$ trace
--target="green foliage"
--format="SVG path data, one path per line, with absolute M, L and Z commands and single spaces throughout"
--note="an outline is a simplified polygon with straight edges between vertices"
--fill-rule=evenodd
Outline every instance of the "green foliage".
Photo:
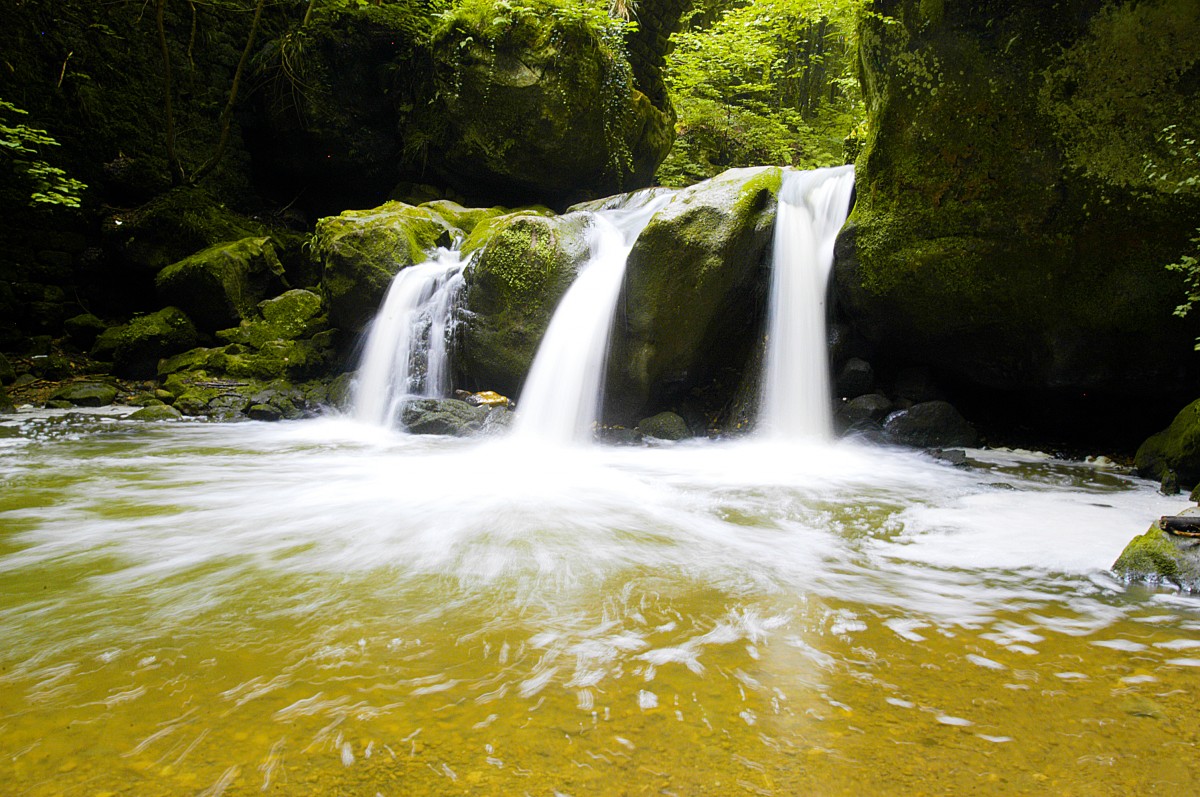
M 1157 146 L 1152 153 L 1144 155 L 1144 169 L 1147 179 L 1154 182 L 1165 192 L 1195 194 L 1200 193 L 1200 148 L 1196 139 L 1182 132 L 1177 124 L 1171 124 L 1164 128 L 1157 137 Z M 1200 299 L 1200 227 L 1191 239 L 1192 250 L 1181 255 L 1178 261 L 1166 265 L 1166 269 L 1183 274 L 1186 287 L 1186 299 L 1175 308 L 1175 316 L 1186 317 Z M 1200 351 L 1200 339 L 1197 339 L 1195 348 Z
M 675 48 L 667 61 L 666 80 L 679 116 L 677 144 L 657 175 L 666 185 L 683 185 L 707 178 L 729 167 L 768 163 L 812 168 L 843 163 L 845 137 L 863 122 L 864 110 L 854 72 L 854 29 L 859 0 L 766 0 L 744 5 L 718 1 L 698 5 L 688 20 L 689 28 L 673 37 Z
M 40 157 L 41 147 L 58 146 L 59 142 L 42 129 L 10 120 L 13 115 L 25 116 L 28 112 L 4 100 L 0 100 L 0 150 L 12 163 L 17 173 L 33 184 L 33 190 L 29 197 L 30 203 L 36 205 L 63 206 L 76 208 L 80 207 L 80 195 L 86 187 L 84 183 L 71 177 L 62 169 L 51 165 Z

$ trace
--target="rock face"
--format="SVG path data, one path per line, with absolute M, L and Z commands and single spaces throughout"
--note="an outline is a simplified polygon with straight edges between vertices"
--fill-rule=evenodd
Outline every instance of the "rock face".
M 1146 533 L 1134 538 L 1126 547 L 1111 569 L 1124 580 L 1158 585 L 1173 585 L 1188 592 L 1200 592 L 1200 539 L 1173 535 L 1162 530 L 1156 520 Z M 1193 507 L 1186 510 L 1181 514 L 1194 514 L 1198 511 Z
M 1190 352 L 1198 321 L 1172 318 L 1172 308 L 1184 297 L 1181 281 L 1162 266 L 1179 259 L 1200 222 L 1200 194 L 1196 188 L 1161 176 L 1170 156 L 1160 139 L 1169 123 L 1195 140 L 1200 84 L 1194 79 L 1200 60 L 1200 12 L 1190 0 L 1108 3 L 1095 0 L 1044 3 L 974 4 L 937 0 L 875 0 L 861 26 L 861 67 L 872 132 L 857 165 L 857 205 L 839 243 L 836 279 L 840 307 L 883 360 L 928 365 L 970 387 L 1018 390 L 1102 391 L 1147 395 L 1188 384 L 1196 359 Z
M 464 3 L 452 13 L 433 35 L 433 99 L 417 106 L 406 134 L 424 143 L 431 164 L 458 192 L 496 202 L 518 204 L 532 201 L 560 204 L 646 186 L 674 140 L 674 115 L 663 94 L 658 108 L 636 85 L 633 70 L 622 50 L 619 26 L 606 18 L 568 15 L 552 4 L 530 0 L 520 3 Z
M 1139 475 L 1161 481 L 1171 472 L 1176 473 L 1179 483 L 1190 489 L 1200 483 L 1200 400 L 1196 400 L 1180 411 L 1168 428 L 1150 437 L 1138 449 L 1134 459 Z
M 471 267 L 466 270 L 463 303 L 466 312 L 457 334 L 457 378 L 466 387 L 495 390 L 507 395 L 517 395 L 556 307 L 589 254 L 586 232 L 587 216 L 575 212 L 558 217 L 525 212 L 498 217 L 477 228 L 468 244 L 486 240 Z
M 625 424 L 666 405 L 729 366 L 741 372 L 762 329 L 767 283 L 765 265 L 768 259 L 781 173 L 778 168 L 735 169 L 679 192 L 671 202 L 656 214 L 640 235 L 628 258 L 625 283 L 614 329 L 607 388 L 609 414 Z
M 156 288 L 161 299 L 184 310 L 200 329 L 210 333 L 257 317 L 257 303 L 281 291 L 284 269 L 271 238 L 257 237 L 212 246 L 164 268 L 156 278 Z

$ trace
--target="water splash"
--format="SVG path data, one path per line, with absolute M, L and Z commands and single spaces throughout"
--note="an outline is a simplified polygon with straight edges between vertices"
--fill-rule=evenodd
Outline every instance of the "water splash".
M 442 396 L 450 392 L 449 341 L 452 330 L 453 310 L 462 285 L 465 263 L 457 250 L 439 249 L 429 261 L 408 267 L 397 274 L 390 285 L 381 310 L 371 325 L 354 388 L 353 414 L 356 419 L 368 423 L 387 426 L 393 425 L 404 400 L 412 396 Z
M 771 439 L 825 441 L 832 440 L 831 404 L 827 352 L 825 297 L 836 237 L 847 217 L 854 180 L 853 166 L 848 166 L 801 172 L 785 171 L 775 228 L 768 336 L 759 427 Z
M 513 434 L 519 438 L 558 443 L 589 441 L 600 406 L 609 336 L 630 250 L 637 238 L 656 212 L 670 202 L 675 193 L 659 191 L 631 193 L 622 203 L 592 213 L 589 243 L 590 257 L 556 309 L 534 361 L 521 395 L 520 412 Z

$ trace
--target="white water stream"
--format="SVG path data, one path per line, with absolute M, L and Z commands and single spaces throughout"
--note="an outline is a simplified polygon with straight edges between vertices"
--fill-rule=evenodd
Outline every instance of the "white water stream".
M 454 304 L 462 286 L 465 264 L 459 251 L 441 248 L 427 262 L 410 266 L 400 271 L 390 285 L 381 308 L 370 328 L 357 374 L 353 397 L 353 414 L 358 420 L 375 425 L 394 426 L 404 400 L 414 396 L 444 396 L 451 390 L 448 355 Z
M 767 343 L 759 424 L 759 432 L 775 440 L 826 441 L 832 439 L 831 398 L 826 330 L 826 297 L 836 238 L 846 219 L 854 183 L 853 166 L 798 172 L 785 169 L 775 228 Z

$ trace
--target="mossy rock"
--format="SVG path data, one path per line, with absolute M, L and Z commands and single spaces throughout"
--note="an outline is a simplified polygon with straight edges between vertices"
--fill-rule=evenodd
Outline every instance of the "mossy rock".
M 1170 472 L 1177 474 L 1180 483 L 1190 488 L 1200 483 L 1200 399 L 1187 406 L 1177 414 L 1168 428 L 1148 438 L 1138 449 L 1135 456 L 1135 464 L 1140 475 L 1160 481 Z
M 639 421 L 635 430 L 646 436 L 662 440 L 677 441 L 691 437 L 692 433 L 684 419 L 674 412 L 665 411 Z
M 134 318 L 126 325 L 110 328 L 100 335 L 92 349 L 92 356 L 99 360 L 113 361 L 115 374 L 133 378 L 150 378 L 157 374 L 158 360 L 193 348 L 198 340 L 197 330 L 185 313 L 177 307 L 168 307 L 155 313 Z
M 129 420 L 150 422 L 159 421 L 169 421 L 182 419 L 183 415 L 180 411 L 171 406 L 163 404 L 158 404 L 145 407 L 130 414 L 125 418 Z
M 482 430 L 483 425 L 489 414 L 489 409 L 482 407 L 475 407 L 456 399 L 419 399 L 410 402 L 404 406 L 401 412 L 401 421 L 410 433 L 419 434 L 463 437 L 477 433 Z
M 123 262 L 133 271 L 151 275 L 195 252 L 223 241 L 230 241 L 265 235 L 266 230 L 262 225 L 229 209 L 204 189 L 189 186 L 174 189 L 135 210 L 116 214 L 107 221 L 105 230 Z
M 98 337 L 109 325 L 93 314 L 87 313 L 67 318 L 62 325 L 72 344 L 84 351 L 90 350 Z
M 204 332 L 213 332 L 258 317 L 258 303 L 282 289 L 285 271 L 271 238 L 255 237 L 215 245 L 168 266 L 159 273 L 155 281 L 159 299 L 184 310 Z
M 725 368 L 742 369 L 761 333 L 768 275 L 767 266 L 782 170 L 773 168 L 734 169 L 681 191 L 655 215 L 639 236 L 628 258 L 623 299 L 618 308 L 609 367 L 607 402 L 616 421 L 628 424 L 653 409 L 669 405 Z
M 403 268 L 423 261 L 439 243 L 448 244 L 452 241 L 454 228 L 443 218 L 432 210 L 399 202 L 390 202 L 369 210 L 353 210 L 319 220 L 310 244 L 310 254 L 322 269 L 322 285 L 332 324 L 353 336 L 361 331 L 376 314 L 393 276 Z
M 1084 0 L 1055 4 L 931 4 L 922 0 L 876 0 L 860 25 L 860 62 L 870 133 L 857 163 L 857 199 L 850 224 L 839 240 L 835 273 L 839 307 L 873 348 L 876 362 L 923 363 L 969 389 L 1152 396 L 1193 386 L 1198 366 L 1191 351 L 1200 323 L 1171 317 L 1185 293 L 1181 277 L 1163 268 L 1186 252 L 1200 222 L 1200 187 L 1177 191 L 1167 180 L 1145 180 L 1145 158 L 1160 151 L 1154 139 L 1171 120 L 1195 131 L 1200 84 L 1190 78 L 1200 60 L 1200 14 L 1189 0 L 1110 4 Z
M 583 214 L 548 216 L 533 213 L 515 213 L 490 221 L 489 236 L 465 274 L 464 318 L 456 333 L 458 382 L 476 389 L 493 389 L 504 394 L 517 395 L 556 307 L 589 254 L 587 239 L 587 217 Z
M 117 388 L 109 384 L 100 382 L 78 382 L 61 387 L 50 396 L 53 400 L 66 401 L 75 406 L 88 407 L 97 407 L 111 405 L 119 394 Z
M 428 102 L 417 104 L 405 132 L 410 139 L 422 142 L 430 164 L 457 190 L 470 197 L 510 204 L 538 201 L 563 205 L 582 199 L 648 186 L 659 163 L 665 158 L 674 140 L 674 113 L 663 96 L 658 108 L 635 86 L 632 68 L 621 48 L 609 44 L 621 35 L 600 30 L 601 18 L 569 17 L 551 0 L 525 0 L 518 5 L 481 2 L 461 4 L 445 17 L 432 39 L 433 83 Z
M 297 289 L 261 303 L 258 309 L 263 316 L 262 320 L 243 321 L 238 327 L 217 331 L 217 337 L 222 340 L 259 349 L 274 341 L 292 341 L 312 337 L 328 330 L 328 318 L 323 313 L 323 304 L 320 296 L 310 291 Z
M 1170 584 L 1190 592 L 1200 592 L 1200 541 L 1195 538 L 1173 535 L 1162 530 L 1156 521 L 1146 533 L 1136 537 L 1128 544 L 1112 567 L 1113 571 L 1126 581 L 1165 585 Z

